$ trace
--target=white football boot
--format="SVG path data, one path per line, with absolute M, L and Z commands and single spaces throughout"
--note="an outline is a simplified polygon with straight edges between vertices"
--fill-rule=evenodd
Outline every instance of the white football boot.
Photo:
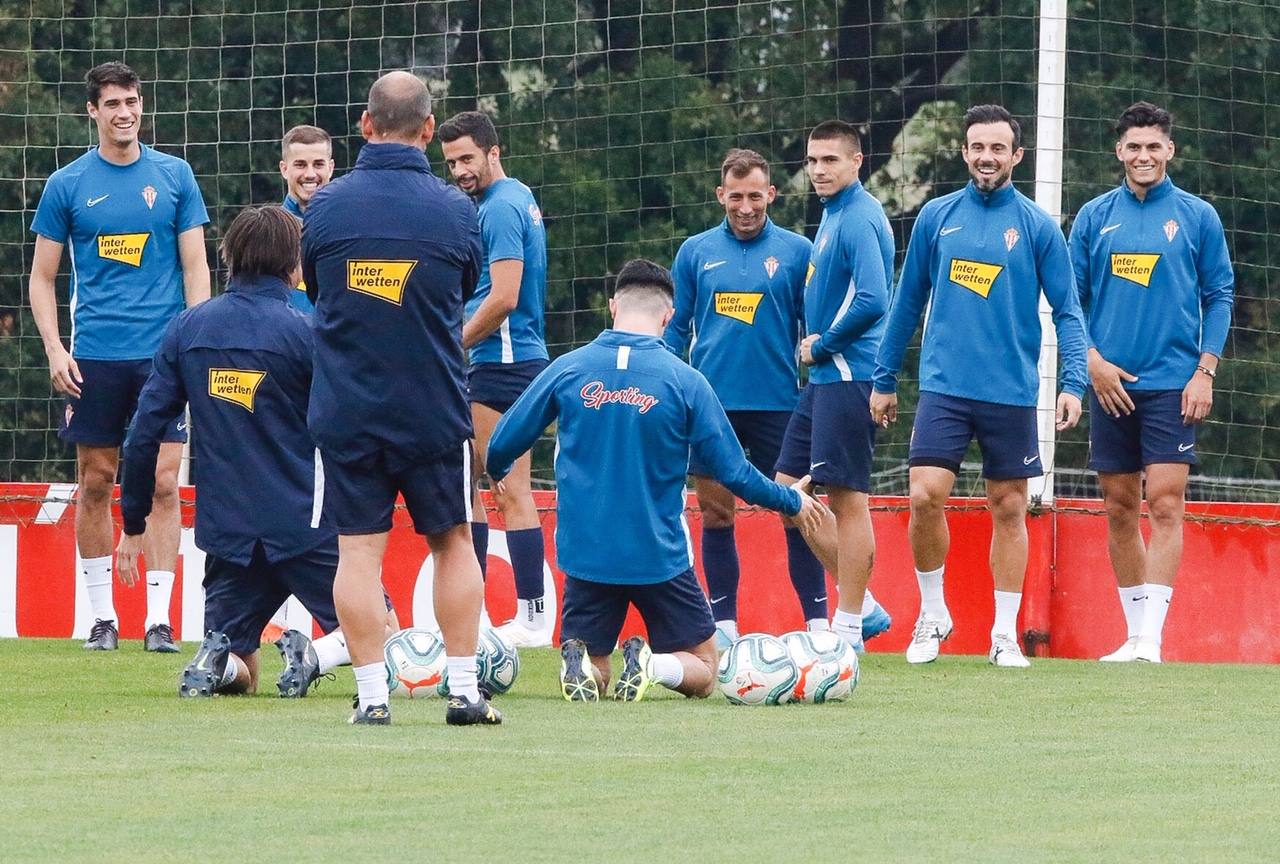
M 952 633 L 953 623 L 949 613 L 942 619 L 930 617 L 922 613 L 917 620 L 913 633 L 912 640 L 906 651 L 907 662 L 911 664 L 920 664 L 932 662 L 938 657 L 941 642 L 945 641 Z
M 516 648 L 536 648 L 547 647 L 551 645 L 551 631 L 536 631 L 525 627 L 523 623 L 514 619 L 496 628 L 496 631 Z
M 1157 664 L 1162 663 L 1160 643 L 1149 641 L 1140 640 L 1135 643 L 1133 660 L 1137 661 L 1153 663 Z
M 1111 653 L 1100 658 L 1100 662 L 1133 662 L 1136 658 L 1135 653 L 1135 649 L 1138 642 L 1138 637 L 1134 636 L 1129 638 L 1117 649 Z
M 1031 665 L 1029 661 L 1023 654 L 1015 638 L 1005 634 L 995 634 L 992 638 L 992 645 L 989 652 L 989 662 L 997 667 L 1010 668 L 1027 668 Z

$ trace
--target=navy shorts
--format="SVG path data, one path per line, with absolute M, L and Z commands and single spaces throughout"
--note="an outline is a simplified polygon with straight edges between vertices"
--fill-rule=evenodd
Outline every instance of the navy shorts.
M 125 439 L 136 409 L 139 394 L 153 367 L 153 360 L 136 360 L 114 361 L 75 359 L 83 379 L 80 397 L 66 397 L 66 405 L 58 436 L 67 443 L 94 447 L 119 447 Z M 162 439 L 166 443 L 182 443 L 187 440 L 185 411 L 175 418 Z
M 992 480 L 1014 480 L 1040 476 L 1044 473 L 1039 454 L 1036 410 L 1035 406 L 1012 406 L 921 391 L 909 449 L 909 466 L 943 467 L 957 474 L 970 441 L 976 436 L 983 458 L 983 477 Z
M 1195 425 L 1184 425 L 1181 410 L 1182 390 L 1127 391 L 1135 406 L 1134 413 L 1117 418 L 1105 413 L 1091 387 L 1089 436 L 1090 446 L 1089 468 L 1101 473 L 1135 473 L 1152 464 L 1172 463 L 1197 464 L 1195 451 L 1196 429 Z
M 865 493 L 870 491 L 870 479 L 876 427 L 871 419 L 869 404 L 872 384 L 863 380 L 821 384 L 807 384 L 787 427 L 776 468 L 777 472 L 798 478 L 810 474 L 817 485 L 841 487 Z
M 352 462 L 338 462 L 322 452 L 324 475 L 323 511 L 326 521 L 334 526 L 340 535 L 363 535 L 390 531 L 397 493 L 402 494 L 417 533 L 426 535 L 439 533 L 470 521 L 473 485 L 470 441 L 460 443 L 450 452 L 432 459 L 413 459 L 385 450 Z
M 243 656 L 258 650 L 262 631 L 279 607 L 290 595 L 294 594 L 327 634 L 339 626 L 333 597 L 333 586 L 338 560 L 337 544 L 330 542 L 297 556 L 272 563 L 267 561 L 261 545 L 256 545 L 249 565 L 241 565 L 210 555 L 206 556 L 204 581 L 205 601 L 205 629 L 225 632 L 230 640 L 230 651 Z
M 772 478 L 781 450 L 782 443 L 792 412 L 782 411 L 726 411 L 731 426 L 750 463 L 766 476 Z M 696 476 L 711 477 L 710 471 L 691 455 L 688 473 Z
M 648 584 L 618 584 L 594 582 L 565 575 L 561 631 L 561 640 L 580 639 L 585 643 L 590 656 L 609 656 L 615 648 L 630 605 L 634 604 L 644 621 L 652 650 L 659 654 L 692 649 L 709 639 L 715 633 L 715 625 L 707 599 L 693 571 L 689 569 L 669 580 Z
M 508 364 L 496 363 L 475 364 L 469 367 L 467 374 L 468 398 L 471 403 L 480 403 L 500 413 L 506 413 L 529 385 L 550 363 L 545 358 Z

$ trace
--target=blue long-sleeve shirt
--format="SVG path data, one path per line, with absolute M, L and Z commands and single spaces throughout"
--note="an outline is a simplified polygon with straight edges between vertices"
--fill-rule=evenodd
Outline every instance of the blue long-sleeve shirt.
M 804 236 L 779 228 L 768 218 L 759 235 L 745 242 L 736 238 L 726 219 L 720 225 L 687 239 L 678 250 L 672 270 L 675 287 L 675 314 L 663 338 L 680 357 L 689 348 L 691 365 L 705 375 L 726 411 L 792 411 L 796 406 L 799 392 L 796 348 L 804 322 L 804 281 L 813 245 Z
M 891 228 L 880 204 L 858 181 L 825 201 L 806 281 L 805 314 L 808 333 L 821 335 L 811 349 L 815 362 L 810 368 L 809 381 L 816 384 L 870 379 L 883 330 L 893 272 L 894 248 Z
M 873 385 L 876 391 L 893 394 L 907 344 L 917 326 L 926 303 L 930 304 L 920 359 L 920 390 L 1006 405 L 1035 406 L 1039 387 L 1038 366 L 1042 332 L 1038 311 L 1041 291 L 1051 304 L 1062 366 L 1061 390 L 1082 397 L 1087 382 L 1084 327 L 1063 232 L 1047 213 L 1011 185 L 983 194 L 970 182 L 965 188 L 927 203 L 917 218 L 879 352 Z
M 558 488 L 556 542 L 559 566 L 565 573 L 584 580 L 617 584 L 649 584 L 669 580 L 693 566 L 692 547 L 685 517 L 685 479 L 690 451 L 709 468 L 712 476 L 746 501 L 795 516 L 801 508 L 798 492 L 769 480 L 749 464 L 706 378 L 669 352 L 660 338 L 608 329 L 592 342 L 555 360 L 536 379 L 499 422 L 490 441 L 486 464 L 492 477 L 500 480 L 550 423 L 558 420 L 555 471 Z
M 125 534 L 142 534 L 152 503 L 157 456 L 162 438 L 186 403 L 197 431 L 192 450 L 200 470 L 197 479 L 196 544 L 207 553 L 240 564 L 248 564 L 259 541 L 269 562 L 290 558 L 327 543 L 336 543 L 335 531 L 321 521 L 317 497 L 318 461 L 305 425 L 312 370 L 312 331 L 308 317 L 288 305 L 289 286 L 277 278 L 233 279 L 224 294 L 185 311 L 171 323 L 154 358 L 153 369 L 140 394 L 137 412 L 125 444 L 121 505 Z
M 1071 257 L 1081 304 L 1087 309 L 1089 345 L 1139 380 L 1122 384 L 1129 390 L 1182 389 L 1193 374 L 1202 352 L 1220 356 L 1227 337 L 1232 314 L 1234 277 L 1221 219 L 1209 203 L 1177 187 L 1167 178 L 1139 200 L 1125 183 L 1083 205 L 1073 225 L 1070 240 Z
M 475 287 L 481 267 L 481 242 L 475 207 L 463 193 L 434 176 L 423 152 L 405 144 L 367 144 L 361 149 L 355 169 L 318 190 L 305 214 L 302 247 L 303 277 L 315 302 L 315 367 L 308 427 L 325 456 L 348 464 L 385 449 L 399 459 L 433 458 L 460 446 L 472 433 L 461 342 L 464 301 Z

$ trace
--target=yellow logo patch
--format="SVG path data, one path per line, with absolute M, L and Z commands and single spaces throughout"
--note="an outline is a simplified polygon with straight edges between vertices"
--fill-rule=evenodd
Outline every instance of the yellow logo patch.
M 812 261 L 810 261 L 807 270 L 804 284 L 806 288 L 807 288 L 813 275 L 814 275 L 816 269 Z
M 348 289 L 375 297 L 401 306 L 404 291 L 408 278 L 418 262 L 414 260 L 347 260 Z
M 949 277 L 951 281 L 976 293 L 983 298 L 987 297 L 996 279 L 1003 270 L 1004 266 L 980 262 L 953 258 L 951 262 Z
M 1148 288 L 1157 263 L 1161 256 L 1157 254 L 1113 253 L 1111 257 L 1111 271 L 1114 276 L 1125 279 Z
M 255 393 L 266 376 L 266 371 L 210 368 L 208 393 L 211 397 L 239 405 L 252 413 L 254 409 Z
M 140 267 L 143 251 L 149 238 L 150 233 L 132 233 L 130 234 L 106 234 L 98 236 L 98 255 L 102 258 L 130 265 L 136 267 Z
M 714 296 L 716 313 L 745 323 L 753 326 L 755 315 L 764 295 L 762 292 L 716 292 Z

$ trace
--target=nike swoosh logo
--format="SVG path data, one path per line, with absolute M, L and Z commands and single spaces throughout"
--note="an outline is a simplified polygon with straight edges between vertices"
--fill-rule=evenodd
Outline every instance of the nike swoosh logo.
M 813 602 L 816 603 L 826 602 L 828 598 L 825 594 L 824 596 L 814 598 Z
M 1036 456 L 1024 457 L 1023 461 L 1024 465 L 1029 465 L 1038 460 L 1039 458 L 1037 454 Z
M 726 260 L 719 260 L 721 261 L 710 262 L 704 263 L 703 269 L 704 271 L 711 270 L 726 263 Z
M 1104 227 L 1099 230 L 1099 236 L 1105 235 L 1115 230 L 1120 227 L 1122 223 L 1117 223 Z
M 208 660 L 209 656 L 207 653 L 202 655 L 196 665 L 196 671 L 209 671 Z
M 186 422 L 179 422 L 177 425 L 177 431 L 184 431 L 187 429 L 188 425 Z
M 958 226 L 956 227 L 952 227 L 944 228 L 940 230 L 940 236 L 946 236 L 952 233 L 962 230 L 964 226 Z
M 91 208 L 102 201 L 110 197 L 108 192 L 108 194 L 103 195 L 96 198 L 89 198 L 86 202 L 86 206 Z
M 813 463 L 810 466 L 810 472 L 826 464 L 826 460 L 821 462 Z
M 1193 444 L 1187 444 L 1183 445 L 1178 445 L 1178 452 L 1186 452 L 1191 449 L 1196 445 Z
M 721 602 L 726 599 L 727 599 L 727 595 L 723 595 L 715 598 L 711 598 L 711 603 L 714 604 Z

